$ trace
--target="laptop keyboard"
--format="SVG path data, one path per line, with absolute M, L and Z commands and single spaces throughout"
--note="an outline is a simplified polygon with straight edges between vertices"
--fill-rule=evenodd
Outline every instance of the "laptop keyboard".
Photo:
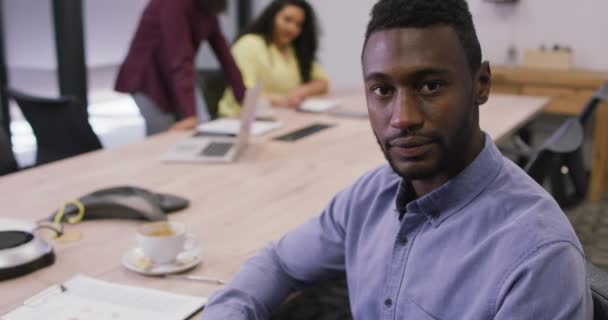
M 211 143 L 210 143 L 205 147 L 201 153 L 204 156 L 223 156 L 231 149 L 234 144 L 229 142 L 213 142 Z

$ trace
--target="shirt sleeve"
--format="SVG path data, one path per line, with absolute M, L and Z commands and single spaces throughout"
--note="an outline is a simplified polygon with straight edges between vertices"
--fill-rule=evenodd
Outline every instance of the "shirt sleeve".
M 241 73 L 234 60 L 219 24 L 217 16 L 214 16 L 212 24 L 212 31 L 209 38 L 209 42 L 219 61 L 222 67 L 223 72 L 231 87 L 234 95 L 239 102 L 243 101 L 245 90 Z
M 312 219 L 289 233 L 277 242 L 269 245 L 255 256 L 247 261 L 233 280 L 223 289 L 212 296 L 203 314 L 203 320 L 220 319 L 268 319 L 272 313 L 283 301 L 289 293 L 302 288 L 312 283 L 335 277 L 343 273 L 345 269 L 344 256 L 344 241 L 345 237 L 343 220 L 337 217 L 344 214 L 343 207 L 340 203 L 340 198 L 334 198 L 328 207 L 323 211 L 321 215 Z
M 254 35 L 244 35 L 232 46 L 231 53 L 241 73 L 245 87 L 250 88 L 254 86 L 261 78 L 260 74 L 265 68 L 263 57 L 268 55 L 266 44 L 262 37 Z M 222 116 L 234 116 L 239 114 L 240 110 L 240 106 L 233 94 L 232 90 L 227 89 L 219 104 L 219 114 Z
M 585 261 L 581 252 L 573 244 L 566 242 L 559 242 L 542 246 L 521 262 L 516 265 L 515 270 L 506 277 L 498 295 L 495 320 L 519 319 L 576 320 L 592 319 L 592 303 L 590 289 L 586 281 Z
M 171 81 L 169 85 L 173 92 L 177 104 L 176 108 L 183 117 L 195 116 L 194 78 L 195 80 L 194 59 L 195 49 L 192 40 L 192 32 L 189 25 L 189 19 L 181 1 L 169 1 L 160 13 L 160 25 L 162 41 L 162 53 L 165 57 L 169 65 L 167 67 Z
M 240 70 L 244 80 L 246 87 L 253 87 L 261 77 L 260 74 L 265 69 L 263 57 L 268 55 L 268 49 L 266 44 L 262 37 L 253 35 L 245 35 L 238 40 L 233 46 L 231 51 Z

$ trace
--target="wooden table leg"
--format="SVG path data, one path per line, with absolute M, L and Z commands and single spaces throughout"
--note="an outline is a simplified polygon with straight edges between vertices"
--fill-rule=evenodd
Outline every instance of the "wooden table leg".
M 608 104 L 603 103 L 598 106 L 596 112 L 596 116 L 593 148 L 592 153 L 591 176 L 589 188 L 589 200 L 593 202 L 599 201 L 607 190 L 608 182 Z

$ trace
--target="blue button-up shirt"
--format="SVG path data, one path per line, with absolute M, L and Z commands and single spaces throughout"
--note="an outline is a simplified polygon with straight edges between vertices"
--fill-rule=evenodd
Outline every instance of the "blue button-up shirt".
M 566 216 L 549 195 L 520 169 L 501 155 L 487 135 L 485 147 L 475 160 L 460 174 L 429 194 L 416 199 L 409 183 L 403 180 L 386 165 L 366 174 L 350 187 L 336 195 L 321 215 L 310 220 L 248 260 L 232 282 L 213 296 L 203 315 L 203 319 L 267 319 L 288 293 L 314 282 L 346 273 L 352 311 L 355 319 L 565 319 L 592 319 L 592 302 L 585 275 L 585 261 L 581 246 Z

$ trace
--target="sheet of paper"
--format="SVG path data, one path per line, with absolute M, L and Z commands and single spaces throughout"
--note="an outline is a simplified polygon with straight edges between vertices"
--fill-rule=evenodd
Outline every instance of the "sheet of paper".
M 208 122 L 198 125 L 197 131 L 216 134 L 237 135 L 240 129 L 241 123 L 239 119 L 222 118 L 212 121 Z M 255 121 L 251 129 L 251 135 L 255 136 L 259 136 L 265 134 L 282 126 L 282 122 L 272 121 Z
M 331 109 L 336 107 L 339 105 L 338 101 L 330 99 L 316 98 L 307 98 L 302 104 L 299 108 L 300 111 L 318 113 L 326 112 Z
M 0 318 L 2 320 L 128 320 L 180 320 L 185 319 L 201 308 L 206 302 L 207 298 L 173 294 L 157 290 L 120 285 L 107 282 L 84 276 L 77 276 L 63 284 L 67 290 L 46 290 L 40 294 L 28 300 L 24 305 Z

